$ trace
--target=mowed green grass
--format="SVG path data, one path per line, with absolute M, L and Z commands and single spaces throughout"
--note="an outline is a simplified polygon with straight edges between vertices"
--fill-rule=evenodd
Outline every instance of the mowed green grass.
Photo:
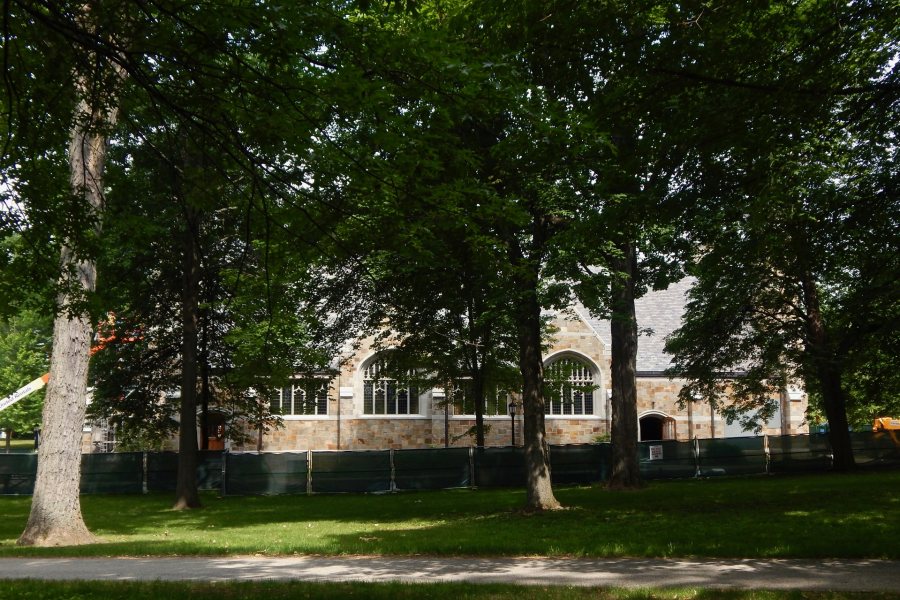
M 523 490 L 464 490 L 376 495 L 345 495 L 246 497 L 203 496 L 203 510 L 172 512 L 170 495 L 122 496 L 82 496 L 82 509 L 88 526 L 105 541 L 98 544 L 70 548 L 36 549 L 15 547 L 15 540 L 24 528 L 30 505 L 30 497 L 0 497 L 0 556 L 106 556 L 351 554 L 489 556 L 680 557 L 827 557 L 900 559 L 900 472 L 883 472 L 785 477 L 763 477 L 655 482 L 636 492 L 611 492 L 599 486 L 560 488 L 555 493 L 566 509 L 539 514 L 522 513 L 525 498 Z
M 27 439 L 14 439 L 10 440 L 9 452 L 13 453 L 27 453 L 34 452 L 34 440 L 29 438 Z M 0 453 L 6 452 L 6 439 L 0 441 Z
M 544 600 L 857 600 L 897 600 L 900 596 L 898 592 L 870 593 L 847 593 L 780 591 L 752 591 L 681 589 L 664 590 L 610 589 L 552 586 L 525 586 L 490 584 L 394 584 L 273 582 L 231 583 L 103 582 L 51 582 L 3 581 L 4 594 L 19 600 L 74 598 L 81 600 L 155 600 L 159 598 L 189 598 L 193 600 L 222 600 L 260 598 L 275 600 L 300 598 L 313 599 L 418 600 L 422 598 L 454 600 L 478 599 L 503 600 L 521 600 L 525 598 L 540 598 Z

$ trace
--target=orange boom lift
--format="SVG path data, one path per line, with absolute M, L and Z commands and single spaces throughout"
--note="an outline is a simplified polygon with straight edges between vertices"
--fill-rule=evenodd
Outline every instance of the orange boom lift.
M 874 419 L 873 426 L 873 432 L 887 432 L 896 446 L 900 447 L 900 419 L 888 417 Z
M 115 334 L 115 315 L 110 312 L 106 321 L 99 324 L 97 333 L 95 337 L 97 343 L 91 348 L 90 353 L 91 356 L 103 349 L 110 343 L 117 341 L 125 343 L 138 341 L 143 336 L 137 335 L 119 338 Z M 45 387 L 48 382 L 50 377 L 50 373 L 45 373 L 44 375 L 30 382 L 9 395 L 0 400 L 0 411 L 4 410 L 33 393 Z

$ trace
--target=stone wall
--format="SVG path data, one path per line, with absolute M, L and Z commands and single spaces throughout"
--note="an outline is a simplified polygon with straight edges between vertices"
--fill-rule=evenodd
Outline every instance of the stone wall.
M 286 417 L 281 428 L 275 429 L 265 435 L 263 446 L 264 451 L 361 450 L 441 447 L 445 445 L 466 447 L 474 445 L 474 437 L 466 433 L 475 423 L 474 417 L 450 415 L 445 419 L 444 409 L 435 402 L 433 390 L 424 390 L 420 397 L 420 415 L 363 415 L 363 369 L 376 354 L 371 340 L 363 340 L 343 359 L 338 375 L 330 382 L 328 415 L 303 417 Z M 547 416 L 545 422 L 548 441 L 552 444 L 590 443 L 609 435 L 610 351 L 585 321 L 575 314 L 560 313 L 554 320 L 554 330 L 545 355 L 547 362 L 567 356 L 588 362 L 594 370 L 594 414 L 589 416 Z M 641 377 L 637 379 L 638 417 L 654 416 L 667 422 L 667 434 L 678 440 L 724 436 L 726 423 L 720 415 L 711 415 L 709 405 L 696 403 L 681 409 L 676 400 L 683 383 L 662 377 Z M 786 393 L 782 403 L 782 424 L 765 431 L 773 435 L 806 432 L 802 420 L 807 404 L 805 395 L 788 397 Z M 485 416 L 486 431 L 485 441 L 488 446 L 509 446 L 512 434 L 510 417 L 504 416 Z M 244 445 L 231 445 L 232 450 L 256 450 L 256 432 L 249 432 L 250 442 Z M 522 445 L 522 417 L 518 415 L 515 428 L 515 444 Z

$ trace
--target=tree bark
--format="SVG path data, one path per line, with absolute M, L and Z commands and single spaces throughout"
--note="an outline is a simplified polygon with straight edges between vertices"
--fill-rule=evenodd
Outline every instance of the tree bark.
M 612 262 L 617 278 L 612 287 L 611 352 L 612 404 L 612 424 L 611 439 L 612 461 L 608 487 L 614 489 L 633 489 L 641 486 L 637 446 L 638 434 L 636 379 L 636 359 L 638 342 L 634 292 L 637 265 L 635 249 L 633 243 L 627 242 L 619 247 L 621 257 Z
M 484 416 L 485 392 L 485 368 L 484 353 L 479 353 L 480 344 L 487 344 L 486 339 L 479 339 L 476 327 L 476 310 L 473 304 L 473 300 L 470 296 L 468 303 L 468 320 L 469 346 L 468 350 L 470 365 L 470 373 L 472 377 L 472 389 L 475 417 L 476 447 L 482 449 L 485 445 Z
M 92 329 L 88 313 L 77 305 L 81 299 L 95 290 L 97 274 L 95 261 L 76 254 L 72 240 L 66 240 L 60 254 L 61 291 L 57 298 L 49 379 L 42 417 L 42 441 L 38 450 L 38 466 L 30 514 L 24 531 L 18 541 L 19 545 L 42 546 L 75 545 L 95 542 L 95 538 L 88 530 L 82 518 L 80 504 L 81 440 L 86 408 L 87 379 Z M 88 211 L 96 220 L 94 226 L 98 235 L 103 207 L 103 178 L 108 146 L 108 131 L 116 122 L 117 110 L 110 100 L 115 95 L 109 89 L 104 103 L 90 93 L 95 92 L 87 76 L 77 76 L 76 89 L 80 99 L 76 108 L 68 155 L 72 202 L 86 203 Z
M 63 313 L 55 319 L 50 373 L 42 420 L 42 441 L 38 450 L 38 467 L 30 515 L 25 530 L 18 541 L 18 545 L 43 546 L 75 545 L 96 542 L 95 538 L 88 530 L 82 518 L 80 505 L 81 437 L 86 407 L 86 386 L 92 328 L 89 320 L 85 314 L 71 317 Z M 93 276 L 93 265 L 83 274 Z M 58 301 L 62 306 L 68 301 L 61 297 Z
M 197 508 L 201 507 L 196 476 L 198 458 L 197 429 L 197 383 L 199 302 L 200 292 L 199 213 L 185 203 L 185 225 L 183 237 L 182 342 L 182 372 L 178 465 L 174 510 Z
M 261 398 L 258 399 L 259 404 L 258 407 L 260 417 L 259 422 L 257 428 L 257 437 L 256 452 L 262 452 L 264 446 L 263 437 L 264 439 L 265 426 L 264 422 L 263 415 L 264 410 L 261 404 L 264 400 Z
M 839 471 L 848 471 L 856 467 L 849 431 L 849 425 L 846 412 L 846 401 L 841 380 L 841 370 L 830 346 L 819 301 L 818 291 L 815 281 L 809 273 L 803 273 L 803 283 L 804 302 L 806 309 L 806 351 L 810 364 L 808 368 L 817 380 L 829 426 L 828 434 L 833 456 L 833 469 Z
M 537 293 L 538 276 L 534 269 L 522 266 L 522 270 L 527 272 L 520 276 L 518 334 L 520 357 L 520 369 L 523 379 L 523 412 L 524 424 L 523 441 L 525 456 L 527 491 L 526 510 L 540 511 L 559 508 L 560 504 L 555 497 L 552 488 L 549 450 L 545 430 L 545 404 L 543 394 L 543 362 L 541 352 L 541 333 L 540 310 Z
M 484 416 L 485 388 L 484 365 L 479 362 L 478 366 L 472 371 L 473 379 L 473 396 L 475 415 L 476 439 L 476 447 L 481 448 L 485 447 Z
M 208 330 L 207 325 L 208 321 L 204 318 L 200 318 L 203 322 L 199 370 L 200 368 L 200 386 L 201 408 L 200 429 L 201 433 L 200 440 L 201 450 L 209 450 L 209 410 L 211 397 L 209 356 L 208 345 Z

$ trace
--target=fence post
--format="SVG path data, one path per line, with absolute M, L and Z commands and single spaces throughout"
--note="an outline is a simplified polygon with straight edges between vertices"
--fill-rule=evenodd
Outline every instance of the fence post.
M 700 458 L 699 441 L 696 435 L 693 439 L 693 451 L 695 462 L 695 477 L 698 478 L 701 476 Z
M 148 454 L 145 450 L 142 454 L 142 461 L 141 465 L 142 473 L 142 494 L 148 494 Z
M 469 466 L 470 482 L 470 488 L 475 488 L 476 486 L 475 468 L 474 455 L 474 448 L 471 446 L 469 446 L 468 451 Z
M 222 456 L 221 479 L 221 492 L 220 492 L 223 497 L 226 496 L 227 490 L 227 465 L 229 454 L 228 448 L 224 448 Z
M 390 491 L 395 493 L 396 489 L 395 476 L 395 471 L 394 456 L 395 452 L 394 448 L 389 449 L 390 469 Z
M 312 459 L 313 453 L 311 449 L 307 449 L 307 480 L 306 491 L 307 495 L 312 495 Z
M 769 438 L 768 434 L 764 434 L 764 444 L 765 466 L 765 474 L 770 474 L 770 463 L 771 459 L 770 452 Z

